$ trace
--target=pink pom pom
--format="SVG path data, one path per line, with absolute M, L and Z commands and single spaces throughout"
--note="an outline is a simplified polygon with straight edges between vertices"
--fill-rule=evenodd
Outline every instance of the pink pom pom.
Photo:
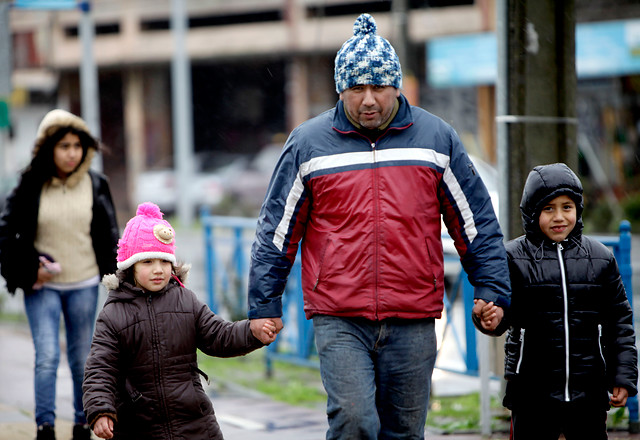
M 136 215 L 143 215 L 149 217 L 161 219 L 164 217 L 160 209 L 156 204 L 150 202 L 146 202 L 139 205 L 137 209 Z

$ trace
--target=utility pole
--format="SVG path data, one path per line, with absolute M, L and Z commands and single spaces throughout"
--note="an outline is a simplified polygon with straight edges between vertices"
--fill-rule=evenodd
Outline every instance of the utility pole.
M 525 180 L 533 166 L 557 162 L 563 162 L 576 171 L 578 162 L 576 106 L 575 101 L 576 90 L 575 43 L 576 23 L 575 0 L 497 0 L 498 79 L 496 88 L 498 149 L 498 165 L 501 176 L 507 176 L 501 183 L 500 194 L 500 221 L 507 240 L 522 234 L 519 206 Z
M 193 153 L 192 85 L 191 78 L 190 62 L 186 46 L 186 36 L 188 20 L 185 10 L 185 0 L 172 0 L 171 27 L 174 39 L 174 48 L 172 62 L 172 69 L 173 131 L 175 167 L 177 178 L 177 211 L 180 222 L 183 227 L 191 227 L 194 218 L 193 199 L 189 190 L 193 169 L 192 159 Z
M 9 17 L 10 3 L 6 0 L 0 0 L 0 191 L 4 184 L 6 171 L 5 168 L 6 164 L 5 153 L 10 125 L 10 98 L 12 90 L 11 76 L 13 63 L 12 60 L 11 41 L 12 41 L 9 23 Z
M 100 101 L 99 94 L 98 76 L 93 47 L 95 36 L 95 32 L 93 20 L 91 14 L 91 6 L 89 1 L 83 1 L 77 4 L 82 14 L 79 27 L 82 46 L 82 53 L 80 69 L 81 103 L 81 107 L 82 117 L 86 122 L 93 136 L 99 140 L 101 137 L 100 110 L 99 105 Z M 102 172 L 102 156 L 96 155 L 93 160 L 92 168 Z

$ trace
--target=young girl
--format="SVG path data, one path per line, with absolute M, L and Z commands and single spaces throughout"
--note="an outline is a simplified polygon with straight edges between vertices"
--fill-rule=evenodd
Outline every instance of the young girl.
M 268 321 L 260 328 L 252 328 L 249 321 L 229 322 L 216 315 L 183 285 L 190 266 L 176 264 L 174 230 L 163 218 L 157 204 L 143 203 L 138 207 L 136 216 L 129 221 L 118 244 L 117 272 L 104 278 L 103 283 L 109 290 L 109 295 L 98 318 L 90 354 L 85 368 L 84 405 L 88 421 L 97 436 L 107 439 L 163 439 L 178 438 L 201 439 L 223 439 L 212 405 L 201 384 L 197 360 L 197 349 L 211 356 L 228 357 L 244 355 L 273 341 L 276 330 L 273 321 Z
M 528 176 L 520 205 L 525 235 L 507 243 L 512 290 L 512 304 L 506 316 L 510 327 L 505 346 L 505 376 L 507 383 L 504 405 L 512 410 L 512 440 L 557 440 L 562 433 L 569 440 L 602 440 L 607 438 L 606 419 L 609 406 L 623 407 L 628 397 L 637 394 L 637 356 L 632 313 L 613 253 L 599 241 L 582 235 L 583 189 L 578 177 L 564 164 L 559 163 L 535 167 Z M 490 316 L 491 312 L 488 307 L 484 317 Z
M 90 169 L 92 160 L 100 145 L 81 118 L 62 109 L 56 109 L 47 113 L 39 125 L 30 163 L 21 174 L 20 182 L 10 196 L 0 219 L 0 269 L 10 292 L 22 291 L 35 351 L 34 385 L 35 391 L 35 416 L 38 440 L 55 440 L 55 410 L 57 371 L 60 359 L 60 319 L 64 319 L 66 334 L 66 350 L 73 381 L 73 397 L 74 415 L 73 440 L 88 440 L 91 435 L 82 406 L 82 385 L 85 363 L 91 344 L 101 276 L 114 272 L 119 231 L 108 182 L 105 176 Z

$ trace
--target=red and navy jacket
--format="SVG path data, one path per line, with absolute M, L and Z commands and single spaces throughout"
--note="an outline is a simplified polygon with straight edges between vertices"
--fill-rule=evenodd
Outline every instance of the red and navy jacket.
M 347 118 L 341 100 L 335 108 L 305 122 L 292 131 L 284 147 L 270 182 L 258 221 L 256 236 L 252 249 L 249 282 L 249 319 L 282 316 L 281 297 L 300 242 L 305 315 L 309 318 L 317 314 L 380 320 L 391 317 L 409 319 L 440 317 L 443 307 L 444 279 L 443 249 L 441 239 L 441 217 L 447 227 L 471 282 L 475 287 L 475 296 L 506 308 L 510 301 L 509 274 L 502 234 L 487 190 L 454 130 L 439 118 L 418 107 L 412 107 L 401 94 L 398 114 L 374 143 L 358 132 Z

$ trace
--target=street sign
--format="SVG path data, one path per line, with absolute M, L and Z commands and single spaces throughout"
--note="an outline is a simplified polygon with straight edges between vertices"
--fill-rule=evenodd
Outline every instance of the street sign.
M 9 104 L 6 100 L 0 99 L 0 129 L 6 128 L 10 126 Z
M 25 9 L 59 10 L 74 9 L 78 8 L 78 4 L 77 0 L 16 0 L 12 3 L 12 7 L 16 8 Z

